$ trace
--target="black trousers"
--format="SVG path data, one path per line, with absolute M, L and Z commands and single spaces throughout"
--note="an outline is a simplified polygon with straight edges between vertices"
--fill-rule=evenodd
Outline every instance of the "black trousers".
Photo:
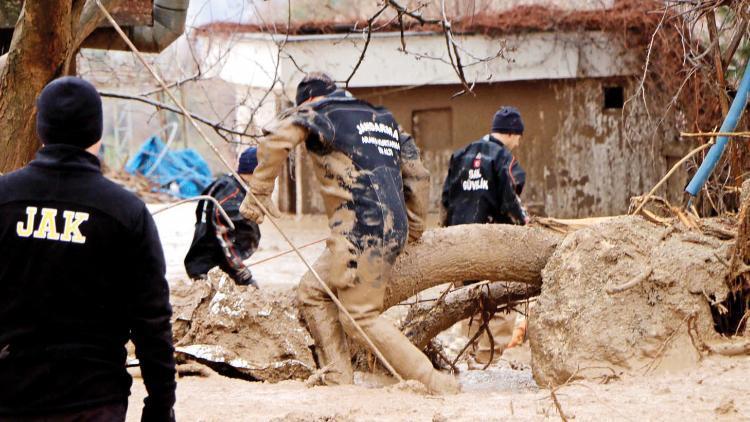
M 91 408 L 68 412 L 63 412 L 56 414 L 52 414 L 41 416 L 0 416 L 0 421 L 5 422 L 124 422 L 126 417 L 127 409 L 127 401 L 123 402 L 106 404 Z

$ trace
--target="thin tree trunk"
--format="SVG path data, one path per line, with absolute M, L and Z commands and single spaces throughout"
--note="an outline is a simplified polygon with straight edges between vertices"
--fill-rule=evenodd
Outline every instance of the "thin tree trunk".
M 15 30 L 7 60 L 0 74 L 0 119 L 4 126 L 0 134 L 0 171 L 5 172 L 25 165 L 33 156 L 40 144 L 35 132 L 35 100 L 42 88 L 52 79 L 63 72 L 72 39 L 71 25 L 73 9 L 71 0 L 26 0 Z
M 9 53 L 0 58 L 0 121 L 4 122 L 0 135 L 0 174 L 23 166 L 31 160 L 40 145 L 35 129 L 36 99 L 45 85 L 71 68 L 72 59 L 83 41 L 96 27 L 102 18 L 93 0 L 26 0 L 13 35 Z M 111 6 L 123 0 L 103 0 L 104 6 Z

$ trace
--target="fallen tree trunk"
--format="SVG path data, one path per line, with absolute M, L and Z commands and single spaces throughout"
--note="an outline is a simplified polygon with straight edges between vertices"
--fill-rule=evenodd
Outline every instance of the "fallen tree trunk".
M 540 286 L 542 281 L 541 272 L 557 246 L 563 240 L 564 235 L 540 228 L 503 225 L 484 225 L 477 224 L 457 226 L 426 231 L 420 242 L 407 247 L 397 260 L 393 270 L 392 278 L 386 291 L 384 308 L 387 309 L 413 296 L 422 291 L 441 284 L 469 280 L 502 280 L 510 282 L 519 282 Z
M 305 379 L 316 368 L 311 351 L 312 341 L 304 326 L 299 323 L 292 292 L 278 294 L 235 286 L 218 268 L 209 272 L 209 281 L 192 283 L 172 292 L 175 311 L 175 336 L 179 352 L 185 357 L 205 364 L 225 374 L 251 380 L 277 381 L 290 378 Z M 540 286 L 542 269 L 562 236 L 543 229 L 500 225 L 470 225 L 427 231 L 420 242 L 409 246 L 396 263 L 385 301 L 388 308 L 424 290 L 449 281 L 500 279 L 522 282 L 518 289 L 491 288 L 489 299 L 501 304 L 506 299 L 521 298 L 522 290 L 534 295 Z M 424 319 L 421 328 L 414 327 L 415 339 L 422 345 L 440 332 L 439 327 L 448 326 L 469 315 L 477 309 L 478 303 L 472 303 L 472 294 L 481 294 L 478 289 L 469 288 L 448 296 L 452 314 L 444 316 L 435 314 Z
M 464 287 L 450 293 L 438 302 L 431 301 L 415 305 L 411 308 L 401 328 L 405 335 L 420 349 L 424 349 L 433 338 L 456 323 L 479 313 L 483 309 L 493 312 L 540 294 L 541 286 L 520 283 L 495 282 L 488 284 Z

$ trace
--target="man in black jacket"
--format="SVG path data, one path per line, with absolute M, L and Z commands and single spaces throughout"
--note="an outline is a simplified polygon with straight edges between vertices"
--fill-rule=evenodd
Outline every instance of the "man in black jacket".
M 528 221 L 528 216 L 519 198 L 524 188 L 526 176 L 525 172 L 511 151 L 519 145 L 524 131 L 524 125 L 519 111 L 513 107 L 502 107 L 494 116 L 490 134 L 454 152 L 451 158 L 449 170 L 443 189 L 441 215 L 441 225 L 448 226 L 467 224 L 508 224 L 525 225 Z M 516 319 L 515 313 L 494 316 L 489 325 L 493 335 L 494 344 L 490 344 L 489 339 L 482 336 L 474 357 L 479 364 L 489 363 L 491 355 L 495 359 L 500 357 L 504 349 L 518 345 L 522 341 L 526 325 L 525 319 L 519 318 L 518 325 L 515 331 Z M 473 336 L 471 330 L 468 335 Z
M 219 202 L 234 226 L 233 230 L 212 201 L 203 200 L 199 202 L 196 211 L 196 223 L 193 241 L 184 262 L 187 273 L 193 279 L 205 278 L 208 271 L 217 265 L 239 285 L 251 285 L 258 287 L 250 270 L 244 263 L 257 249 L 261 236 L 259 226 L 253 221 L 244 219 L 238 211 L 246 193 L 243 188 L 230 173 L 220 177 L 205 189 L 202 195 L 212 196 Z M 257 165 L 257 148 L 251 146 L 241 154 L 237 171 L 243 179 L 248 179 Z
M 451 157 L 448 175 L 444 185 L 442 197 L 441 222 L 443 226 L 492 223 L 525 225 L 528 221 L 528 215 L 521 203 L 519 196 L 522 192 L 525 184 L 526 173 L 511 152 L 519 145 L 524 129 L 524 125 L 518 110 L 513 107 L 503 107 L 494 115 L 491 133 L 461 149 L 455 151 Z
M 132 379 L 126 371 L 126 341 L 134 342 L 148 396 L 143 411 L 143 421 L 172 421 L 176 382 L 170 320 L 171 312 L 163 252 L 154 223 L 143 202 L 103 176 L 97 156 L 102 132 L 102 103 L 96 88 L 81 79 L 66 77 L 51 82 L 42 92 L 37 103 L 37 132 L 44 145 L 28 166 L 0 178 L 0 360 L 0 420 L 27 421 L 124 421 Z

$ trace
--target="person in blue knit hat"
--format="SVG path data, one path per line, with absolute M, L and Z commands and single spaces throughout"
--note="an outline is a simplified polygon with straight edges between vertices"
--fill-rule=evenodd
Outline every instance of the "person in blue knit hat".
M 258 287 L 249 268 L 244 263 L 257 249 L 261 236 L 259 227 L 255 222 L 245 219 L 240 215 L 239 208 L 246 194 L 239 182 L 230 173 L 220 177 L 205 189 L 202 194 L 215 198 L 222 206 L 236 228 L 231 228 L 213 202 L 204 200 L 199 201 L 196 211 L 196 223 L 193 241 L 184 261 L 187 274 L 194 279 L 205 278 L 209 270 L 218 266 L 234 280 L 237 285 Z M 244 180 L 251 175 L 257 166 L 257 148 L 251 146 L 240 155 L 237 171 Z

